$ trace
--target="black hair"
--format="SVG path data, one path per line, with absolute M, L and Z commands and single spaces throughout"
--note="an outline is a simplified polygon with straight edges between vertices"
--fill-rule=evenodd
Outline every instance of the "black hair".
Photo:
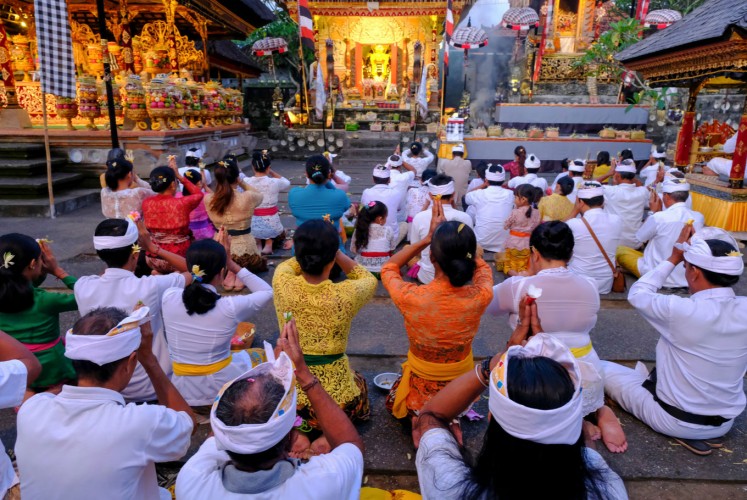
M 132 245 L 128 245 L 124 247 L 112 249 L 103 249 L 95 250 L 100 259 L 106 263 L 107 267 L 112 268 L 121 268 L 125 266 L 129 260 L 132 254 Z M 127 220 L 121 219 L 106 219 L 99 223 L 95 229 L 94 236 L 122 236 L 126 234 L 128 228 L 128 224 Z
M 437 171 L 435 169 L 429 168 L 422 173 L 421 178 L 421 182 L 425 183 L 429 181 L 434 177 L 437 175 Z
M 477 244 L 475 235 L 472 229 L 465 224 L 457 221 L 448 221 L 440 224 L 434 233 L 430 247 L 432 260 L 436 262 L 448 278 L 451 284 L 456 287 L 463 286 L 472 280 L 476 266 L 475 260 Z
M 435 174 L 429 181 L 430 184 L 434 186 L 442 186 L 447 184 L 453 181 L 453 177 L 439 173 Z M 450 200 L 454 194 L 449 194 L 447 195 L 442 195 L 442 199 L 446 200 Z
M 107 162 L 116 159 L 122 158 L 122 159 L 126 158 L 126 153 L 124 149 L 118 147 L 116 148 L 111 148 L 107 154 Z
M 514 192 L 515 196 L 520 197 L 526 198 L 528 202 L 528 208 L 525 214 L 527 218 L 531 217 L 533 206 L 535 202 L 536 194 L 534 186 L 530 184 L 522 184 L 517 187 Z
M 263 151 L 255 151 L 252 156 L 252 165 L 253 169 L 257 172 L 265 172 L 270 167 L 271 163 L 271 159 L 269 155 Z
M 520 145 L 514 149 L 514 155 L 526 159 L 526 150 L 524 146 Z
M 610 165 L 610 153 L 607 151 L 599 151 L 597 155 L 597 165 Z
M 417 156 L 418 155 L 423 151 L 423 144 L 420 142 L 416 141 L 412 143 L 411 142 L 410 149 L 411 153 Z
M 167 190 L 172 183 L 175 182 L 176 178 L 174 171 L 168 166 L 158 166 L 151 171 L 149 179 L 149 183 L 153 191 L 157 193 L 162 193 Z
M 499 164 L 494 164 L 496 165 L 491 165 L 488 170 L 489 172 L 494 173 L 501 173 L 501 172 L 505 173 L 505 169 Z M 494 186 L 501 186 L 503 185 L 505 181 L 487 181 L 489 185 Z M 485 176 L 482 177 L 485 178 Z
M 96 308 L 80 318 L 73 326 L 72 331 L 77 335 L 102 335 L 112 329 L 121 321 L 127 317 L 127 313 L 124 310 L 112 307 Z M 100 384 L 108 382 L 114 375 L 120 364 L 126 361 L 129 356 L 102 365 L 86 360 L 72 360 L 72 365 L 78 377 L 91 379 Z
M 373 179 L 373 183 L 377 185 L 382 184 L 389 184 L 390 182 L 390 178 L 381 178 L 374 176 Z
M 596 196 L 588 199 L 582 199 L 583 202 L 589 207 L 593 208 L 602 206 L 604 202 L 604 197 L 605 196 L 601 195 L 600 196 Z
M 377 217 L 387 217 L 388 211 L 386 204 L 380 201 L 374 201 L 367 205 L 361 205 L 355 225 L 355 238 L 356 246 L 359 252 L 367 246 L 369 241 L 369 232 L 370 226 Z
M 540 254 L 544 258 L 550 260 L 558 260 L 567 262 L 571 259 L 575 242 L 572 230 L 565 222 L 557 221 L 551 221 L 542 223 L 532 231 L 530 238 L 530 246 L 534 247 Z
M 298 227 L 294 235 L 294 246 L 296 258 L 303 272 L 313 276 L 318 276 L 322 274 L 324 267 L 334 260 L 339 247 L 339 236 L 334 226 L 330 223 L 320 219 L 306 221 Z
M 625 149 L 620 152 L 620 157 L 621 161 L 627 159 L 629 159 L 633 160 L 634 158 L 632 150 L 628 149 Z
M 185 166 L 190 166 L 199 167 L 200 158 L 199 158 L 195 156 L 191 156 L 187 155 L 185 158 Z M 190 147 L 189 152 L 194 152 L 198 151 L 197 148 L 191 148 Z
M 17 313 L 30 309 L 34 303 L 34 291 L 32 283 L 23 275 L 24 270 L 28 267 L 32 260 L 41 259 L 41 248 L 35 239 L 21 233 L 10 233 L 0 236 L 0 258 L 5 259 L 5 254 L 12 254 L 12 260 L 5 268 L 4 261 L 0 261 L 0 313 Z
M 569 168 L 570 162 L 569 158 L 563 158 L 560 163 L 561 165 L 561 169 L 565 171 L 567 171 Z
M 326 157 L 322 155 L 311 155 L 306 162 L 306 172 L 308 177 L 314 184 L 321 185 L 326 183 L 328 179 L 330 171 L 330 164 Z
M 558 179 L 556 184 L 560 186 L 561 192 L 563 196 L 567 196 L 572 193 L 575 187 L 574 181 L 569 176 L 565 176 Z
M 510 499 L 537 498 L 561 498 L 568 499 L 605 498 L 604 478 L 602 471 L 591 467 L 588 463 L 582 433 L 574 444 L 543 444 L 515 437 L 504 430 L 494 417 L 489 422 L 481 450 L 474 461 L 466 457 L 453 457 L 465 461 L 469 466 L 469 475 L 457 486 L 460 499 L 475 500 L 485 498 Z M 509 397 L 518 404 L 542 410 L 551 410 L 565 405 L 574 395 L 574 386 L 568 371 L 556 361 L 546 357 L 523 358 L 515 357 L 509 363 L 506 376 Z M 543 470 L 542 481 L 537 481 L 536 470 Z
M 107 161 L 106 164 L 107 169 L 104 174 L 105 182 L 108 188 L 115 192 L 118 187 L 118 182 L 124 178 L 133 171 L 133 165 L 130 161 L 123 157 L 116 157 Z
M 202 285 L 210 282 L 226 268 L 227 256 L 224 246 L 212 239 L 204 239 L 193 242 L 188 249 L 185 256 L 187 267 L 191 272 L 194 266 L 198 266 L 200 271 L 206 273 L 201 277 L 193 274 L 193 281 L 183 290 L 182 299 L 188 315 L 206 313 L 214 308 L 221 296 Z
M 216 181 L 215 191 L 210 203 L 210 208 L 219 215 L 223 215 L 231 203 L 234 197 L 234 191 L 232 186 L 236 183 L 240 175 L 238 164 L 230 159 L 225 159 L 217 163 L 214 169 L 214 174 Z
M 478 177 L 484 181 L 485 179 L 485 174 L 491 164 L 489 164 L 485 161 L 481 161 L 477 166 L 475 170 Z
M 284 386 L 268 373 L 262 373 L 250 379 L 241 379 L 231 384 L 222 395 L 216 409 L 216 417 L 229 426 L 237 426 L 247 424 L 262 424 L 268 422 L 285 394 Z M 289 434 L 268 449 L 255 454 L 242 454 L 226 450 L 233 462 L 240 469 L 244 468 L 253 469 L 282 457 L 288 451 L 290 443 Z
M 616 171 L 618 172 L 615 172 L 619 174 L 621 179 L 629 181 L 635 180 L 636 174 L 631 172 L 624 172 Z
M 535 186 L 534 187 L 534 191 L 535 195 L 534 200 L 534 208 L 538 208 L 539 203 L 545 194 L 545 192 L 542 188 Z
M 689 191 L 675 191 L 677 192 L 667 193 L 670 197 L 675 203 L 682 203 L 686 202 L 689 196 Z
M 202 180 L 202 176 L 199 170 L 190 168 L 191 169 L 187 169 L 183 175 L 188 180 L 193 184 L 197 186 Z M 192 195 L 184 185 L 182 192 L 184 196 Z
M 693 267 L 698 267 L 707 281 L 711 284 L 720 287 L 730 287 L 735 285 L 739 280 L 740 276 L 730 275 L 707 270 L 697 266 Z M 716 239 L 707 239 L 706 242 L 710 248 L 711 252 L 714 257 L 721 257 L 725 256 L 731 252 L 738 250 L 732 246 L 732 245 L 724 241 Z

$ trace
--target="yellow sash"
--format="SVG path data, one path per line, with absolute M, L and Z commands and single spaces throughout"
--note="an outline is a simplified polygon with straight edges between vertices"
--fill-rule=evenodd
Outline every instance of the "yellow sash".
M 392 411 L 395 418 L 404 418 L 408 412 L 406 405 L 406 399 L 410 389 L 410 378 L 412 373 L 421 378 L 432 381 L 451 381 L 473 369 L 474 365 L 473 354 L 471 351 L 467 357 L 461 361 L 453 363 L 437 363 L 429 362 L 417 357 L 410 351 L 408 351 L 408 359 L 402 365 L 402 375 L 396 393 Z
M 584 356 L 590 353 L 591 352 L 593 347 L 591 342 L 585 346 L 578 348 L 570 348 L 570 350 L 576 359 Z
M 221 370 L 230 364 L 232 360 L 232 354 L 223 360 L 207 365 L 197 365 L 172 362 L 173 371 L 175 375 L 182 376 L 201 376 L 214 374 Z

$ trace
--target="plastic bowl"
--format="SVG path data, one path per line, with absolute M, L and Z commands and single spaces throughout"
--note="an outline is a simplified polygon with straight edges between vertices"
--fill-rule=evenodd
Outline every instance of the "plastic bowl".
M 398 373 L 385 372 L 379 374 L 374 377 L 374 385 L 380 389 L 385 391 L 389 391 L 393 386 L 396 381 L 399 377 Z

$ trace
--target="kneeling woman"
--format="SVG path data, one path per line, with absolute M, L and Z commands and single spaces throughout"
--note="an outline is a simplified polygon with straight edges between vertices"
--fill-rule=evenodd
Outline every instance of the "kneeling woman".
M 381 278 L 394 303 L 403 315 L 410 346 L 401 378 L 395 383 L 386 401 L 387 408 L 397 418 L 414 417 L 426 402 L 451 381 L 463 374 L 474 369 L 472 343 L 480 324 L 480 318 L 493 298 L 491 268 L 477 254 L 476 238 L 471 228 L 456 221 L 445 222 L 441 203 L 433 203 L 429 236 L 414 245 L 405 248 L 394 256 L 382 267 Z M 430 244 L 431 250 L 430 257 L 435 269 L 435 279 L 427 285 L 408 283 L 402 279 L 399 269 Z
M 320 220 L 310 220 L 300 225 L 294 235 L 295 256 L 278 266 L 273 278 L 274 301 L 281 331 L 290 317 L 295 318 L 305 360 L 311 371 L 325 390 L 352 420 L 367 420 L 369 416 L 369 405 L 366 382 L 364 377 L 350 368 L 346 351 L 351 322 L 360 309 L 373 297 L 377 282 L 376 278 L 368 271 L 339 250 L 339 237 L 336 229 L 331 223 Z M 298 397 L 299 414 L 314 428 L 318 428 L 315 414 L 305 393 L 299 390 Z M 338 264 L 346 276 L 345 280 L 334 283 L 328 278 L 334 264 Z M 326 453 L 330 449 L 323 437 L 311 446 L 311 452 Z M 303 453 L 302 449 L 294 447 L 294 452 Z
M 224 384 L 250 369 L 252 364 L 246 351 L 231 352 L 230 343 L 239 323 L 249 320 L 257 315 L 262 308 L 272 300 L 272 288 L 260 278 L 228 259 L 226 249 L 217 241 L 207 239 L 194 242 L 186 253 L 187 266 L 193 273 L 193 283 L 185 288 L 170 288 L 163 294 L 162 311 L 168 345 L 174 372 L 172 381 L 190 406 L 202 406 L 211 404 Z M 250 290 L 251 294 L 221 297 L 216 290 L 227 270 L 236 273 L 237 278 Z M 226 234 L 219 231 L 219 238 Z

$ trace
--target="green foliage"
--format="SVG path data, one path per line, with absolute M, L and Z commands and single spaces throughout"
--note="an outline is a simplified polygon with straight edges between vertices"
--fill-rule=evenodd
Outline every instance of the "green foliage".
M 690 12 L 704 3 L 707 0 L 651 0 L 649 10 L 650 11 L 662 9 L 669 9 L 677 11 L 684 15 Z M 616 10 L 627 15 L 630 11 L 632 0 L 616 0 L 615 5 Z M 637 4 L 641 2 L 643 0 L 637 0 Z
M 591 76 L 607 75 L 615 79 L 619 79 L 625 71 L 624 67 L 614 58 L 615 54 L 640 40 L 642 27 L 640 22 L 632 18 L 626 18 L 610 24 L 609 30 L 601 34 L 597 40 L 587 49 L 584 55 L 574 65 L 578 67 L 585 67 Z

